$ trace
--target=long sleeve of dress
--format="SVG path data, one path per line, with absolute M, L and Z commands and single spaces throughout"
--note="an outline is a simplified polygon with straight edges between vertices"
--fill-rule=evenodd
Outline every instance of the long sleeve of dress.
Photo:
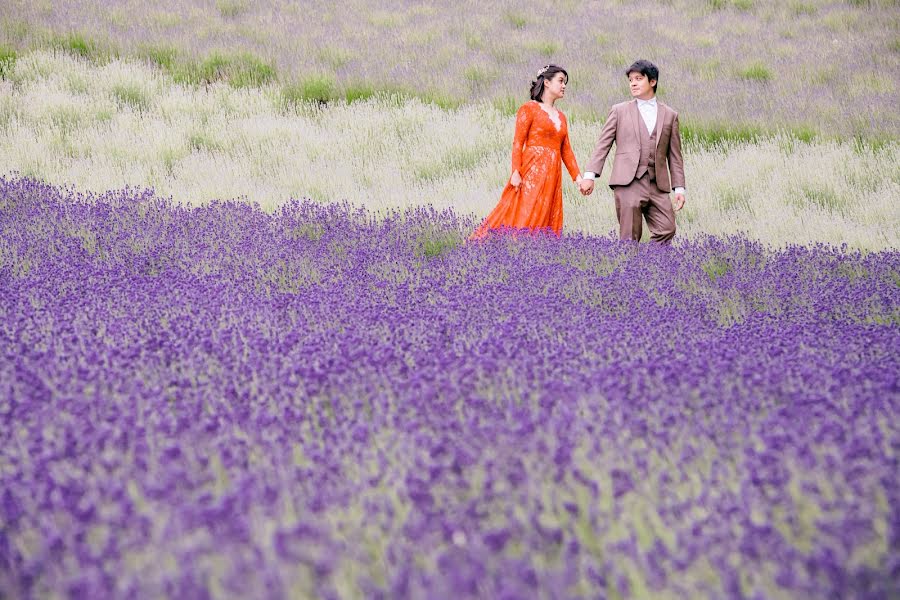
M 525 104 L 517 110 L 514 138 L 512 146 L 512 171 L 519 171 L 521 176 L 520 168 L 522 164 L 522 160 L 523 148 L 533 121 L 534 115 L 533 109 L 529 104 Z
M 577 180 L 580 173 L 575 155 L 571 147 L 568 132 L 562 142 L 561 154 L 563 162 L 568 170 L 573 181 Z

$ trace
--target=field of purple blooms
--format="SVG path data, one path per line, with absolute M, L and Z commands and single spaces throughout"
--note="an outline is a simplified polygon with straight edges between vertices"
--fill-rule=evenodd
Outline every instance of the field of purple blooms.
M 377 220 L 360 208 L 295 201 L 269 215 L 252 203 L 224 202 L 188 209 L 143 190 L 127 189 L 94 196 L 7 176 L 0 187 L 0 597 L 335 597 L 896 598 L 900 576 L 900 355 L 900 251 L 860 253 L 823 246 L 773 250 L 742 238 L 683 240 L 673 248 L 626 244 L 599 237 L 499 236 L 480 243 L 462 243 L 474 222 L 423 208 Z

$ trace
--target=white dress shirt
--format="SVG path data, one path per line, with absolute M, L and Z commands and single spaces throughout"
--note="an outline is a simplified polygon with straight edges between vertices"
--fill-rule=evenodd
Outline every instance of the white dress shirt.
M 656 125 L 658 109 L 657 100 L 655 96 L 649 100 L 645 100 L 637 99 L 639 111 L 648 131 L 648 134 L 652 135 Z
M 658 106 L 657 99 L 655 96 L 648 100 L 637 99 L 639 112 L 646 127 L 649 135 L 652 135 L 653 131 L 655 130 L 658 112 Z M 592 172 L 585 172 L 583 178 L 590 179 L 596 179 L 596 174 Z M 677 187 L 672 191 L 676 194 L 685 194 L 685 188 L 681 187 Z

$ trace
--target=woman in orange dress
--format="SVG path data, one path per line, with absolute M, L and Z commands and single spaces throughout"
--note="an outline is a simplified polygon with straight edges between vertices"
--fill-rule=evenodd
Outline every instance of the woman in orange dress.
M 511 228 L 536 230 L 550 228 L 558 237 L 562 231 L 563 217 L 561 161 L 565 165 L 576 184 L 582 179 L 569 140 L 566 116 L 555 107 L 555 102 L 564 96 L 568 77 L 567 72 L 559 66 L 549 65 L 540 70 L 531 88 L 531 100 L 518 108 L 512 151 L 512 173 L 497 205 L 484 221 L 470 236 L 470 240 L 484 238 L 493 229 Z

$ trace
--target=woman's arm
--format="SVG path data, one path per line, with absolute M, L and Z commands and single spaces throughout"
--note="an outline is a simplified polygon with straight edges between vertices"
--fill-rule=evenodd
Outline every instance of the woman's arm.
M 512 147 L 512 172 L 517 173 L 521 176 L 520 170 L 522 163 L 523 148 L 532 124 L 534 115 L 532 103 L 530 102 L 521 106 L 517 111 L 514 137 Z
M 562 143 L 561 154 L 562 160 L 574 181 L 579 181 L 580 177 L 580 171 L 578 167 L 576 158 L 571 146 L 567 126 L 567 131 Z

